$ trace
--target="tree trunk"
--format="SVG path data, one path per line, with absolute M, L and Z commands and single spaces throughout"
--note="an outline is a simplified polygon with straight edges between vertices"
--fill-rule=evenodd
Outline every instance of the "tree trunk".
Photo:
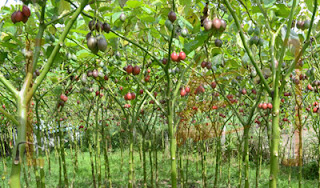
M 206 167 L 206 143 L 205 141 L 201 141 L 203 142 L 202 145 L 201 153 L 202 167 L 202 173 L 203 187 L 207 187 L 207 183 L 206 170 L 207 172 Z
M 23 143 L 26 139 L 27 116 L 27 106 L 24 99 L 20 99 L 17 103 L 18 112 L 19 120 L 19 126 L 17 126 L 17 135 L 16 144 L 13 151 L 13 158 L 12 162 L 11 173 L 9 181 L 9 184 L 11 188 L 20 188 L 21 186 L 20 178 L 21 168 L 21 161 L 23 160 L 23 156 L 25 148 L 25 146 Z
M 250 126 L 248 126 L 244 128 L 244 146 L 243 155 L 245 163 L 245 188 L 249 188 L 249 178 L 250 180 L 249 175 L 249 130 Z
M 318 135 L 318 188 L 320 188 L 320 154 L 319 156 L 320 152 L 320 136 Z M 319 129 L 317 130 L 319 131 Z M 320 134 L 320 133 L 317 133 L 319 134 Z
M 152 143 L 150 139 L 149 142 L 149 156 L 150 170 L 150 175 L 151 175 L 150 179 L 151 187 L 153 188 L 154 187 L 153 184 L 153 178 L 154 180 L 153 175 L 153 169 L 152 154 Z
M 270 161 L 270 168 L 269 187 L 272 188 L 276 188 L 277 186 L 277 180 L 279 168 L 278 160 L 278 156 L 280 137 L 280 130 L 279 126 L 280 112 L 280 103 L 279 88 L 275 88 L 274 93 L 273 101 L 272 118 L 272 135 L 270 153 L 271 160 Z
M 145 135 L 141 135 L 143 136 L 142 140 L 143 138 L 142 143 L 142 159 L 143 167 L 143 171 L 144 185 L 142 185 L 146 188 L 147 186 L 147 179 L 146 164 L 146 155 L 145 148 L 146 150 L 145 146 L 146 148 L 145 141 Z
M 89 141 L 89 152 L 90 156 L 91 170 L 92 175 L 93 187 L 96 188 L 96 181 L 95 172 L 95 168 L 92 153 L 92 147 L 89 139 L 88 143 Z
M 216 163 L 215 172 L 214 187 L 217 188 L 218 186 L 220 166 L 220 153 L 221 155 L 220 151 L 221 153 L 220 147 L 221 149 L 221 142 L 220 137 L 217 137 L 216 140 Z
M 133 148 L 133 121 L 130 125 L 130 130 L 129 135 L 130 133 L 129 143 L 130 141 L 129 150 L 129 179 L 128 188 L 133 188 L 134 186 L 134 166 L 133 151 L 134 153 Z
M 157 140 L 156 133 L 154 133 L 154 142 L 155 146 L 154 150 L 154 154 L 155 170 L 155 184 L 157 188 L 158 186 L 158 155 Z
M 171 101 L 170 101 L 168 109 L 168 126 L 170 142 L 170 151 L 171 159 L 170 157 L 171 163 L 171 174 L 172 188 L 177 188 L 177 175 L 176 158 L 176 142 L 174 126 L 173 117 L 173 110 L 171 106 Z
M 241 149 L 241 145 L 243 144 L 239 143 L 238 150 L 238 182 L 239 186 L 237 187 L 241 188 L 242 186 L 242 163 L 241 152 L 242 154 Z

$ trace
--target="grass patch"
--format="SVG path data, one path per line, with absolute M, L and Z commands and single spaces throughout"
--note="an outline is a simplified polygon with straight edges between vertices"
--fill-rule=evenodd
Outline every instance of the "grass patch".
M 69 183 L 71 187 L 82 187 L 86 188 L 93 187 L 90 159 L 89 152 L 78 153 L 78 170 L 76 174 L 74 174 L 74 155 L 70 153 L 70 150 L 66 150 L 66 159 Z M 123 165 L 121 170 L 121 155 L 119 150 L 113 152 L 109 152 L 110 169 L 111 173 L 113 187 L 126 187 L 128 180 L 128 150 L 125 150 L 123 154 Z M 189 155 L 188 176 L 188 183 L 187 187 L 202 187 L 202 174 L 200 157 L 193 155 Z M 59 163 L 58 156 L 54 151 L 50 154 L 51 170 L 49 171 L 48 161 L 45 157 L 45 182 L 47 187 L 58 187 L 59 181 Z M 170 162 L 168 154 L 163 155 L 163 152 L 158 152 L 158 187 L 170 187 Z M 142 163 L 140 160 L 139 153 L 135 151 L 134 156 L 135 175 L 136 187 L 142 187 L 143 181 L 143 172 Z M 207 177 L 208 187 L 213 187 L 213 185 L 215 174 L 215 164 L 212 154 L 208 153 L 207 160 Z M 231 187 L 237 187 L 239 179 L 238 164 L 236 159 L 232 159 L 230 171 L 230 177 Z M 2 178 L 1 187 L 8 187 L 7 183 L 10 174 L 11 160 L 7 158 L 6 162 L 7 166 L 7 170 L 5 173 L 4 168 L 3 160 L 1 157 L 0 174 Z M 281 167 L 279 172 L 278 187 L 289 187 L 288 182 L 289 167 Z M 227 187 L 228 183 L 228 163 L 223 161 L 220 175 L 219 187 L 222 188 Z M 261 175 L 259 183 L 259 187 L 268 187 L 268 183 L 269 169 L 268 165 L 263 165 L 261 171 Z M 26 176 L 29 182 L 29 187 L 36 187 L 35 175 L 32 167 L 26 167 Z M 292 167 L 291 187 L 298 187 L 298 167 Z M 104 164 L 103 154 L 101 154 L 101 176 L 102 178 L 101 187 L 108 187 L 104 177 L 106 172 Z M 250 181 L 251 187 L 255 187 L 255 180 L 256 168 L 254 163 L 251 163 L 250 168 Z M 317 184 L 316 176 L 315 179 L 304 179 L 303 182 L 304 187 L 315 187 Z M 148 152 L 146 152 L 147 160 L 147 176 L 148 186 L 151 186 L 150 181 L 151 173 Z M 24 187 L 26 186 L 23 172 L 21 177 Z M 186 159 L 184 159 L 184 165 L 183 170 L 186 171 Z M 244 185 L 244 172 L 242 172 L 242 182 Z M 153 171 L 155 172 L 155 167 L 153 167 Z M 62 174 L 62 183 L 63 181 L 63 172 Z M 155 182 L 155 174 L 154 175 L 154 184 Z M 179 170 L 179 162 L 178 165 L 178 172 Z

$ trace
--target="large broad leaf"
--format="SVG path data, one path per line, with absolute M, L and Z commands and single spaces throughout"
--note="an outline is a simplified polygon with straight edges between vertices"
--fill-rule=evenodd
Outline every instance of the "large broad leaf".
M 209 34 L 209 32 L 200 32 L 193 41 L 190 42 L 184 45 L 184 47 L 183 51 L 187 54 L 188 54 L 200 46 L 203 45 L 204 41 L 208 38 Z
M 46 50 L 46 54 L 45 52 L 47 58 L 49 58 L 49 57 L 51 54 L 54 48 L 54 46 L 48 46 Z
M 111 32 L 107 33 L 109 34 L 104 34 L 104 35 L 107 40 L 110 39 L 117 38 L 118 36 Z
M 155 18 L 150 16 L 150 15 L 145 14 L 142 14 L 138 15 L 138 18 L 143 21 L 151 23 L 155 21 Z
M 102 6 L 100 7 L 99 8 L 99 12 L 113 11 L 111 10 L 113 9 L 109 6 Z
M 236 34 L 237 44 L 238 44 L 240 48 L 244 48 L 240 35 L 239 33 L 237 36 Z
M 71 3 L 69 3 L 64 0 L 60 0 L 59 4 L 59 8 L 58 12 L 60 16 L 64 11 L 69 11 L 71 7 L 70 4 Z
M 88 57 L 91 53 L 86 50 L 81 50 L 77 52 L 76 55 L 78 59 L 80 59 Z
M 306 4 L 309 11 L 312 12 L 314 8 L 314 2 L 313 4 L 314 0 L 305 0 L 305 4 Z
M 0 52 L 0 63 L 3 63 L 7 57 L 7 54 L 9 53 L 5 52 Z
M 237 69 L 241 67 L 241 65 L 239 64 L 240 63 L 232 59 L 230 59 L 226 61 L 225 64 L 225 65 L 231 69 Z
M 152 14 L 154 12 L 156 12 L 148 7 L 140 7 L 148 14 Z
M 212 64 L 216 66 L 219 65 L 221 65 L 223 60 L 223 55 L 221 54 L 219 54 L 215 56 L 211 59 Z
M 129 8 L 136 8 L 142 5 L 142 3 L 143 2 L 134 0 L 130 0 L 126 2 L 126 6 Z
M 266 7 L 270 6 L 276 2 L 276 0 L 263 0 L 265 6 L 268 6 Z
M 10 42 L 6 42 L 4 43 L 0 43 L 1 48 L 2 47 L 5 47 L 11 49 L 16 49 L 17 45 L 18 44 L 8 43 Z
M 260 8 L 257 6 L 252 6 L 252 11 L 251 9 L 252 14 L 261 13 Z
M 277 4 L 276 7 L 277 7 L 275 11 L 275 14 L 280 17 L 287 18 L 289 16 L 290 12 L 290 7 L 289 9 L 286 5 L 282 4 Z
M 181 21 L 189 30 L 193 30 L 193 26 L 192 25 L 189 21 L 185 19 L 181 16 L 177 17 L 180 19 L 177 21 Z
M 320 29 L 320 22 L 319 20 L 317 24 L 314 25 L 316 26 L 314 26 L 316 31 L 319 31 Z
M 113 14 L 112 15 L 112 21 L 113 23 L 119 18 L 122 13 L 123 12 L 117 12 Z

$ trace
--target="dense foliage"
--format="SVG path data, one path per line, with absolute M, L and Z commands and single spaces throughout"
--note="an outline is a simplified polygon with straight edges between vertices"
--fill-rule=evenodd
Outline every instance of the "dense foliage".
M 30 173 L 34 173 L 37 187 L 46 187 L 46 171 L 50 166 L 51 153 L 55 153 L 59 163 L 59 179 L 55 181 L 59 187 L 73 187 L 81 164 L 81 157 L 89 153 L 91 173 L 91 187 L 106 187 L 119 186 L 111 181 L 114 170 L 111 163 L 126 165 L 126 178 L 128 187 L 159 186 L 158 171 L 162 167 L 158 160 L 158 152 L 169 152 L 170 173 L 166 179 L 172 187 L 189 187 L 198 181 L 189 166 L 201 162 L 198 172 L 202 174 L 200 187 L 220 187 L 225 182 L 231 187 L 261 186 L 261 168 L 269 168 L 268 183 L 270 187 L 290 186 L 291 176 L 297 176 L 299 188 L 308 179 L 317 176 L 320 183 L 320 132 L 319 125 L 320 103 L 319 99 L 320 83 L 318 60 L 320 31 L 318 0 L 291 1 L 273 0 L 202 1 L 181 0 L 163 1 L 121 0 L 117 1 L 87 0 L 26 0 L 14 5 L 1 7 L 0 38 L 0 135 L 3 180 L 11 187 L 31 186 Z M 289 166 L 288 185 L 278 181 L 280 165 Z M 115 151 L 120 151 L 120 161 L 109 160 Z M 231 180 L 231 168 L 238 169 L 236 181 Z M 227 181 L 222 181 L 221 173 L 227 168 Z M 141 167 L 143 179 L 134 172 Z M 138 151 L 141 164 L 136 163 L 135 156 Z M 8 176 L 8 161 L 12 162 Z M 255 177 L 249 174 L 256 169 Z M 73 179 L 67 174 L 73 171 Z M 305 178 L 303 171 L 311 176 Z M 292 170 L 291 166 L 299 166 Z

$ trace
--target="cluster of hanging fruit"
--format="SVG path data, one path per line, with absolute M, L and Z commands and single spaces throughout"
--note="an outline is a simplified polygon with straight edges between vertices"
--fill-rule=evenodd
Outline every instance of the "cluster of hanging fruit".
M 226 24 L 225 20 L 217 18 L 212 19 L 214 20 L 208 20 L 210 19 L 206 18 L 203 23 L 203 25 L 204 29 L 208 31 L 213 29 L 215 31 L 219 32 L 223 32 L 226 28 Z
M 261 45 L 262 47 L 263 43 L 263 39 L 259 37 L 260 33 L 260 28 L 258 27 L 252 28 L 254 27 L 250 27 L 248 31 L 248 34 L 251 35 L 252 35 L 252 36 L 249 41 L 250 46 L 251 45 L 255 44 L 257 46 Z
M 271 111 L 272 107 L 272 104 L 270 103 L 260 103 L 258 106 L 258 108 L 265 110 L 270 109 Z
M 311 103 L 306 109 L 309 113 L 310 111 L 310 107 L 311 109 L 313 105 L 313 107 L 312 112 L 315 113 L 320 113 L 320 112 L 319 108 L 320 109 L 319 103 L 316 101 L 314 101 L 311 107 Z
M 201 26 L 203 26 L 206 31 L 213 31 L 214 33 L 219 35 L 225 31 L 227 24 L 225 20 L 217 18 L 217 17 L 212 20 L 209 19 L 209 15 L 208 10 L 209 12 L 208 4 L 208 2 L 204 8 L 203 13 L 203 14 L 201 17 Z M 215 39 L 215 46 L 220 47 L 221 47 L 223 43 L 219 38 Z
M 168 18 L 165 22 L 165 26 L 167 27 L 169 31 L 172 31 L 173 27 L 173 24 L 177 18 L 176 13 L 174 11 L 170 11 L 168 14 Z
M 87 41 L 87 45 L 89 49 L 90 49 L 92 53 L 97 54 L 99 50 L 103 52 L 107 49 L 107 42 L 104 36 L 101 32 L 103 31 L 107 33 L 109 33 L 111 28 L 110 29 L 110 25 L 107 23 L 102 23 L 101 21 L 97 20 L 91 20 L 89 23 L 88 28 L 89 26 L 90 31 L 87 35 L 86 37 Z
M 131 74 L 132 73 L 134 75 L 138 75 L 140 72 L 140 67 L 138 66 L 134 66 L 134 67 L 131 65 L 126 66 L 128 67 L 124 67 L 124 71 L 128 72 L 127 73 L 127 74 Z
M 12 13 L 11 17 L 11 21 L 15 24 L 15 23 L 23 21 L 21 22 L 25 23 L 27 22 L 29 17 L 30 17 L 31 13 L 30 9 L 27 7 L 29 6 L 23 5 L 22 10 L 14 11 L 16 12 Z

